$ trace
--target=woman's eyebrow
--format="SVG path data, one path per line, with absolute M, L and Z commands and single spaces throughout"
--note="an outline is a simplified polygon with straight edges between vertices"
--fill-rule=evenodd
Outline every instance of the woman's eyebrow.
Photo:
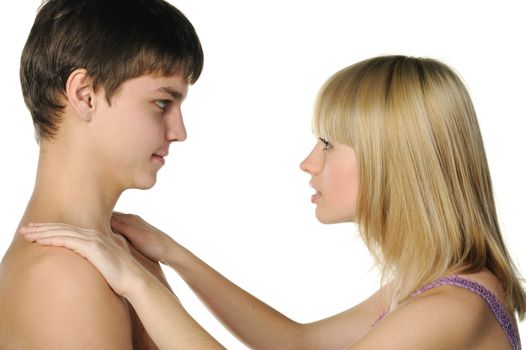
M 183 94 L 178 91 L 174 90 L 173 88 L 167 87 L 162 87 L 155 90 L 169 95 L 174 99 L 177 100 L 182 100 L 183 98 Z

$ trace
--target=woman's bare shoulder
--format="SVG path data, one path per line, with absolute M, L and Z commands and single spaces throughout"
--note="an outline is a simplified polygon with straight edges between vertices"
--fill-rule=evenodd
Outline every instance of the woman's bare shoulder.
M 427 291 L 409 299 L 389 314 L 370 332 L 351 347 L 351 349 L 358 349 L 383 348 L 408 350 L 413 349 L 464 349 L 469 348 L 484 349 L 505 348 L 509 345 L 506 337 L 487 304 L 485 300 L 471 290 L 451 285 L 443 285 Z M 478 282 L 475 275 L 474 282 Z

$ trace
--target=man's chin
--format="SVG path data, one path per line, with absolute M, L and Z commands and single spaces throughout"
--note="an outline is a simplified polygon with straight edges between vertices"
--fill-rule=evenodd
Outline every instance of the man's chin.
M 150 189 L 156 184 L 157 180 L 157 176 L 153 175 L 152 177 L 148 178 L 144 178 L 137 181 L 129 188 L 132 188 L 142 190 L 146 190 Z

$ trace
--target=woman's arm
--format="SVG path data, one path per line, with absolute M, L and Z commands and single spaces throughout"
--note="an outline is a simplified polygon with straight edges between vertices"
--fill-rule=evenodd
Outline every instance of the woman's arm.
M 145 255 L 153 259 L 158 259 L 174 267 L 215 314 L 235 335 L 251 348 L 258 349 L 341 349 L 351 344 L 370 330 L 371 325 L 382 310 L 382 296 L 379 291 L 362 303 L 351 309 L 329 318 L 308 324 L 300 324 L 291 320 L 254 297 L 228 280 L 169 237 L 135 216 L 126 215 L 112 221 L 113 228 L 125 234 L 134 246 Z M 117 249 L 117 245 L 96 231 L 80 229 L 72 226 L 52 224 L 23 228 L 26 238 L 41 244 L 65 246 L 84 256 L 99 269 L 116 292 L 127 297 L 134 307 L 154 341 L 158 342 L 156 330 L 161 329 L 159 334 L 167 339 L 172 339 L 166 329 L 179 322 L 179 317 L 185 319 L 186 312 L 179 303 L 166 308 L 163 303 L 176 297 L 158 297 L 157 293 L 166 292 L 166 289 L 159 289 L 160 282 L 152 282 L 149 274 L 123 249 Z M 169 312 L 173 312 L 172 322 L 169 322 Z M 191 321 L 187 326 L 191 328 L 193 320 L 188 316 Z
M 495 349 L 507 342 L 501 330 L 484 339 L 479 336 L 495 325 L 496 320 L 483 299 L 469 291 L 451 286 L 442 286 L 411 299 L 399 307 L 372 329 L 371 324 L 382 308 L 382 290 L 376 293 L 364 302 L 338 315 L 309 324 L 297 324 L 266 305 L 230 282 L 192 254 L 162 233 L 155 233 L 150 226 L 141 239 L 147 242 L 152 236 L 168 245 L 150 245 L 145 250 L 158 250 L 166 253 L 164 261 L 181 269 L 180 273 L 188 280 L 188 275 L 198 293 L 223 321 L 232 323 L 231 329 L 252 348 L 259 349 L 373 349 L 461 349 L 477 347 L 481 343 L 495 342 Z M 92 230 L 85 230 L 66 225 L 52 224 L 35 226 L 20 229 L 27 239 L 44 245 L 63 246 L 72 249 L 89 260 L 101 272 L 115 292 L 126 297 L 133 305 L 151 337 L 160 349 L 217 349 L 222 348 L 203 328 L 192 319 L 173 294 L 154 276 L 142 266 L 122 247 L 113 239 Z M 292 332 L 288 321 L 296 327 Z
M 370 330 L 371 325 L 383 310 L 382 296 L 380 292 L 376 293 L 367 300 L 351 309 L 329 318 L 308 324 L 300 324 L 290 319 L 253 296 L 227 279 L 170 237 L 135 215 L 117 214 L 112 217 L 111 225 L 114 230 L 126 236 L 134 247 L 150 258 L 161 261 L 175 269 L 221 322 L 250 348 L 259 349 L 340 349 L 352 343 Z
M 164 287 L 160 281 L 152 275 L 145 271 L 145 273 L 137 276 L 130 285 L 132 286 L 124 296 L 130 301 L 140 318 L 146 330 L 160 350 L 169 349 L 225 349 L 188 314 L 174 295 Z
M 44 245 L 66 247 L 87 258 L 103 275 L 109 284 L 116 293 L 127 298 L 133 306 L 147 331 L 159 349 L 163 350 L 182 349 L 225 349 L 204 330 L 186 311 L 174 295 L 153 275 L 135 260 L 123 246 L 118 244 L 115 239 L 104 235 L 93 230 L 86 230 L 67 225 L 57 224 L 35 225 L 22 228 L 20 232 L 29 240 Z
M 197 295 L 226 327 L 250 348 L 257 349 L 340 349 L 352 343 L 369 330 L 376 317 L 381 313 L 381 307 L 370 309 L 373 303 L 381 304 L 380 292 L 364 303 L 342 313 L 324 320 L 308 324 L 302 324 L 292 320 L 236 285 L 208 265 L 176 242 L 172 242 L 172 246 L 168 251 L 172 253 L 166 256 L 165 262 L 179 273 Z

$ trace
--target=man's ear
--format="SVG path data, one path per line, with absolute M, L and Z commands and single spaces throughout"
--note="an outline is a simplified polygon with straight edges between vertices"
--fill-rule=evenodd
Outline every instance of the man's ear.
M 95 109 L 95 95 L 93 89 L 92 80 L 85 69 L 75 69 L 69 76 L 66 85 L 66 96 L 71 106 L 76 112 L 80 119 L 86 122 L 90 122 L 92 118 L 92 114 Z

